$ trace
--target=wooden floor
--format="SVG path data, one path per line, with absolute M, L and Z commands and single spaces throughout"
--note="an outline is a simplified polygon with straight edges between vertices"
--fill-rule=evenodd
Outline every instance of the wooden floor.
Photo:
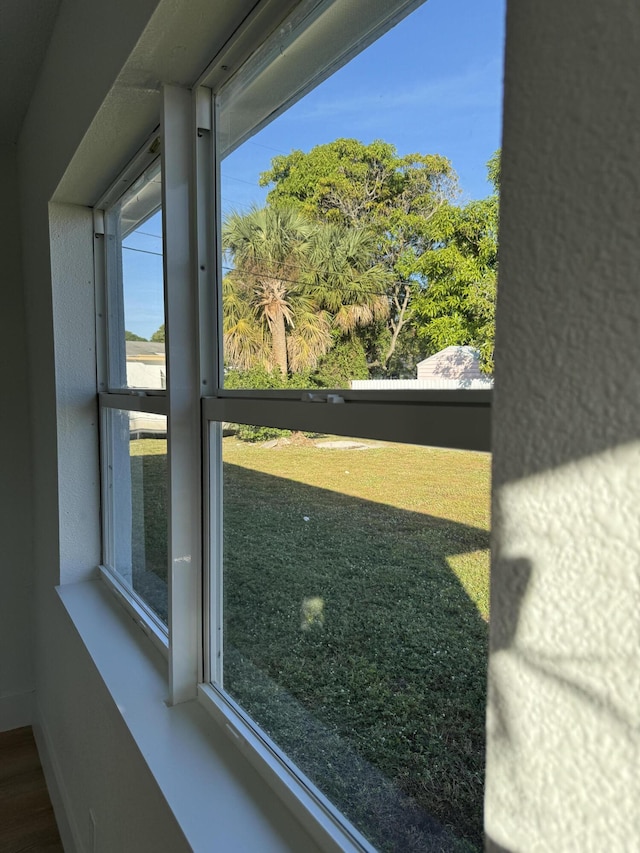
M 25 727 L 0 734 L 0 853 L 62 853 L 62 847 L 31 728 Z

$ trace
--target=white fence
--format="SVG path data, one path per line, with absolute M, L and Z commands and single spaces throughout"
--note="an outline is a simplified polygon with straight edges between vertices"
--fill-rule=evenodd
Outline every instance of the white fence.
M 442 378 L 389 380 L 385 379 L 375 380 L 351 380 L 351 390 L 473 390 L 477 389 L 488 390 L 493 387 L 493 377 L 488 377 L 479 379 L 452 379 Z

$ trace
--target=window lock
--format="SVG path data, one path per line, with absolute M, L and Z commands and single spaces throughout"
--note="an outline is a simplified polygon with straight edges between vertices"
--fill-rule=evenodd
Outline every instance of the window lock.
M 302 396 L 302 401 L 307 402 L 332 403 L 336 404 L 345 402 L 343 397 L 337 394 L 328 393 L 306 392 Z

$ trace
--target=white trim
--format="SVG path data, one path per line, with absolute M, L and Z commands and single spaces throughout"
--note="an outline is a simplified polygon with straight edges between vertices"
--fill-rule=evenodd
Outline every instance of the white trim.
M 168 629 L 145 602 L 135 592 L 125 585 L 117 574 L 107 567 L 101 565 L 97 568 L 99 575 L 118 602 L 133 620 L 149 638 L 164 657 L 168 659 L 169 649 L 169 640 Z
M 102 395 L 99 395 L 99 416 L 98 420 L 100 436 L 99 454 L 100 464 L 101 531 L 101 561 L 108 565 L 115 565 L 114 516 L 114 507 L 112 501 L 112 484 L 114 465 L 114 451 L 112 439 L 111 427 L 107 410 L 102 403 Z
M 218 385 L 219 366 L 219 348 L 217 344 L 221 330 L 217 300 L 216 283 L 219 279 L 219 219 L 216 215 L 219 180 L 214 151 L 213 116 L 213 101 L 210 89 L 199 87 L 194 94 L 195 117 L 194 152 L 194 170 L 192 192 L 194 201 L 196 222 L 194 231 L 198 286 L 199 378 L 200 395 L 212 394 Z M 217 328 L 218 334 L 212 334 L 211 330 Z
M 160 150 L 160 129 L 157 124 L 139 150 L 111 184 L 95 205 L 96 208 L 105 210 L 115 204 L 126 192 L 129 188 L 159 156 Z
M 168 414 L 168 461 L 169 479 L 168 500 L 170 691 L 172 704 L 195 698 L 200 669 L 201 645 L 200 641 L 201 535 L 201 446 L 199 405 L 198 334 L 197 329 L 198 281 L 193 269 L 192 254 L 192 175 L 194 151 L 192 139 L 195 132 L 194 96 L 188 89 L 165 85 L 162 94 L 162 167 L 164 274 L 165 289 Z
M 288 807 L 325 853 L 377 853 L 369 842 L 299 769 L 294 772 L 285 755 L 265 733 L 248 723 L 248 715 L 243 715 L 241 708 L 228 697 L 209 684 L 199 684 L 198 689 L 199 700 L 251 764 Z
M 127 388 L 126 367 L 126 334 L 124 312 L 124 284 L 122 250 L 122 238 L 121 223 L 118 209 L 107 208 L 104 218 L 103 255 L 105 267 L 104 316 L 103 324 L 105 340 L 106 374 L 100 378 L 109 388 Z
M 106 286 L 106 251 L 105 214 L 103 209 L 93 208 L 94 232 L 93 248 L 94 256 L 94 285 L 96 313 L 96 384 L 99 392 L 106 391 L 108 384 L 108 361 L 107 320 L 108 304 Z
M 193 87 L 205 86 L 212 89 L 217 89 L 235 73 L 264 41 L 266 36 L 274 30 L 276 26 L 296 8 L 300 0 L 264 0 L 256 3 L 230 38 L 214 57 Z
M 184 702 L 172 707 L 167 701 L 167 682 L 163 661 L 151 644 L 140 640 L 140 633 L 123 611 L 115 605 L 99 579 L 56 587 L 56 591 L 107 692 L 110 714 L 128 734 L 147 767 L 185 839 L 185 849 L 196 851 L 254 851 L 264 853 L 319 853 L 318 846 L 247 761 L 240 759 L 236 749 L 221 728 L 213 724 L 210 717 L 198 701 Z
M 205 580 L 205 600 L 208 605 L 208 632 L 204 638 L 205 651 L 205 671 L 204 680 L 223 685 L 224 634 L 223 545 L 223 480 L 222 449 L 222 423 L 207 423 L 206 433 L 208 450 L 207 479 L 205 487 L 208 498 L 208 524 L 204 526 L 208 529 L 206 549 L 207 557 Z
M 76 821 L 73 803 L 68 795 L 55 750 L 53 741 L 49 735 L 44 719 L 36 704 L 36 712 L 33 727 L 33 733 L 46 782 L 58 829 L 65 853 L 85 853 Z
M 32 724 L 33 716 L 34 689 L 2 695 L 0 697 L 0 733 Z

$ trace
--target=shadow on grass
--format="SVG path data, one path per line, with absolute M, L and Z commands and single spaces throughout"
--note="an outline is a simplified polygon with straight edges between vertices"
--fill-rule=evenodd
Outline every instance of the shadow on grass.
M 485 727 L 487 627 L 446 560 L 462 553 L 487 562 L 488 531 L 416 512 L 410 512 L 226 463 L 224 467 L 225 688 L 319 787 L 381 851 L 481 849 Z
M 460 553 L 485 563 L 488 584 L 488 531 L 417 512 L 412 512 L 224 463 L 225 688 L 291 758 L 380 851 L 464 851 L 481 849 L 486 695 L 487 627 L 447 561 Z M 135 542 L 134 587 L 165 620 L 167 605 L 166 455 L 151 454 L 132 459 L 133 537 Z

